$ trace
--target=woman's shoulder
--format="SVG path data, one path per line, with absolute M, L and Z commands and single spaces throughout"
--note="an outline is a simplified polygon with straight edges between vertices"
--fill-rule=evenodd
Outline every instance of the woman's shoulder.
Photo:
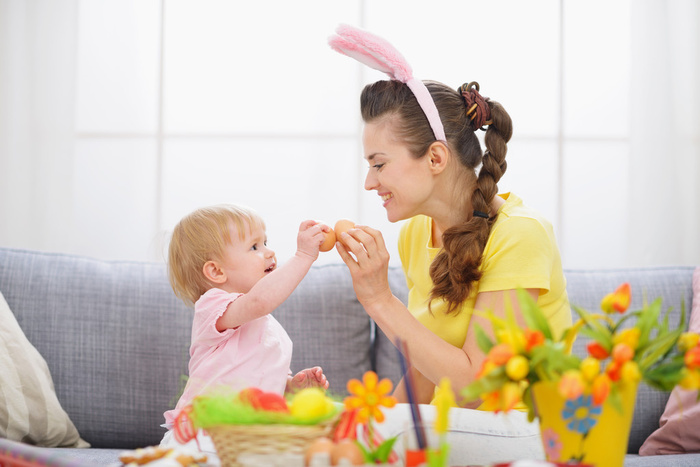
M 553 231 L 551 222 L 537 210 L 525 204 L 522 199 L 512 193 L 508 193 L 500 195 L 506 201 L 499 211 L 499 215 L 493 229 L 499 228 L 499 230 L 509 230 L 514 229 L 518 230 L 525 229 L 545 230 L 549 233 Z

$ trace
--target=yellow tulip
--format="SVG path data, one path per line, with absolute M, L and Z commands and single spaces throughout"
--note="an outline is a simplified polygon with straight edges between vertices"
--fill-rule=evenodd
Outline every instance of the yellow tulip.
M 686 332 L 681 335 L 677 343 L 679 351 L 684 353 L 694 347 L 697 346 L 700 340 L 700 336 L 696 333 Z
M 583 377 L 586 381 L 591 382 L 600 374 L 600 361 L 593 357 L 587 357 L 582 360 L 580 367 L 581 373 Z
M 515 381 L 520 381 L 528 375 L 530 369 L 529 362 L 527 358 L 521 355 L 515 355 L 509 359 L 506 365 L 505 371 L 507 376 L 511 379 Z
M 454 395 L 449 378 L 443 376 L 438 386 L 433 403 L 436 407 L 435 431 L 438 433 L 446 433 L 448 428 L 448 417 L 449 409 L 456 406 Z
M 632 382 L 636 383 L 641 381 L 642 376 L 637 363 L 633 361 L 627 361 L 622 365 L 621 372 L 621 377 L 622 381 L 628 382 Z
M 690 370 L 685 368 L 681 371 L 683 372 L 683 376 L 679 383 L 680 387 L 687 390 L 696 390 L 700 389 L 700 371 L 696 370 Z
M 635 327 L 622 330 L 613 336 L 613 344 L 624 344 L 628 345 L 631 349 L 636 350 L 638 346 L 639 342 L 640 334 L 641 333 L 640 329 Z

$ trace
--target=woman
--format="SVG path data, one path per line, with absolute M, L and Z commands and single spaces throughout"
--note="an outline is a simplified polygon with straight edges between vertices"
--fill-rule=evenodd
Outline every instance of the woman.
M 441 83 L 416 81 L 399 53 L 377 37 L 345 25 L 330 42 L 335 49 L 388 73 L 393 79 L 367 85 L 361 95 L 364 155 L 369 165 L 364 189 L 376 191 L 382 200 L 390 223 L 405 220 L 399 239 L 399 252 L 409 288 L 408 307 L 392 294 L 387 277 L 389 256 L 380 231 L 361 225 L 343 235 L 337 249 L 349 269 L 359 302 L 392 342 L 406 341 L 417 402 L 430 403 L 436 386 L 443 377 L 449 377 L 456 394 L 475 379 L 485 357 L 475 341 L 475 325 L 490 333 L 491 324 L 474 310 L 490 310 L 502 317 L 511 304 L 518 322 L 524 323 L 515 292 L 523 287 L 544 311 L 554 332 L 561 332 L 571 324 L 571 315 L 559 253 L 551 224 L 512 193 L 498 195 L 497 183 L 506 169 L 506 150 L 512 134 L 512 120 L 501 105 L 480 95 L 478 83 L 464 84 L 457 91 Z M 404 380 L 400 381 L 395 394 L 400 401 L 406 401 Z M 485 149 L 483 153 L 475 132 L 485 130 Z

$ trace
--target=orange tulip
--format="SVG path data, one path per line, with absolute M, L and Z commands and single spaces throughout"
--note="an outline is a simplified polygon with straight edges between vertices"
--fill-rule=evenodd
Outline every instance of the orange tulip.
M 544 335 L 540 330 L 536 330 L 524 329 L 525 343 L 525 348 L 526 352 L 529 352 L 535 347 L 543 344 L 545 340 Z
M 579 370 L 567 370 L 562 376 L 559 382 L 558 387 L 559 393 L 566 399 L 575 399 L 582 395 L 584 390 L 584 380 Z
M 621 377 L 621 373 L 622 365 L 615 361 L 611 361 L 607 366 L 605 371 L 612 381 L 619 381 Z
M 700 346 L 695 346 L 686 352 L 684 359 L 686 367 L 692 370 L 700 369 Z
M 592 389 L 591 393 L 594 404 L 598 405 L 602 405 L 608 396 L 610 392 L 611 386 L 611 381 L 609 377 L 606 373 L 600 373 L 594 380 L 592 385 Z
M 496 365 L 499 366 L 505 365 L 511 357 L 515 355 L 513 348 L 510 344 L 505 343 L 501 343 L 496 345 L 490 349 L 487 357 Z
M 601 302 L 601 309 L 605 312 L 609 314 L 615 311 L 619 313 L 624 313 L 630 305 L 631 299 L 631 292 L 629 283 L 623 283 L 612 293 L 605 296 Z
M 634 350 L 628 345 L 624 343 L 619 343 L 614 346 L 612 352 L 612 357 L 614 361 L 621 365 L 628 361 L 632 359 L 634 355 Z
M 591 341 L 587 346 L 588 353 L 593 357 L 599 360 L 603 360 L 609 357 L 609 351 L 598 342 L 596 341 Z

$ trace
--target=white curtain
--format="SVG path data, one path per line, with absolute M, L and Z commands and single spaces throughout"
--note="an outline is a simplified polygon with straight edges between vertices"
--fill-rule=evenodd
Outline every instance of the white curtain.
M 631 100 L 630 211 L 628 215 L 629 225 L 629 265 L 700 264 L 700 92 L 698 88 L 700 77 L 700 4 L 695 0 L 636 0 L 632 2 Z M 615 115 L 605 116 L 606 124 L 615 124 Z
M 11 246 L 62 251 L 70 249 L 72 222 L 72 160 L 73 156 L 77 13 L 77 0 L 0 0 L 0 238 L 3 246 Z

